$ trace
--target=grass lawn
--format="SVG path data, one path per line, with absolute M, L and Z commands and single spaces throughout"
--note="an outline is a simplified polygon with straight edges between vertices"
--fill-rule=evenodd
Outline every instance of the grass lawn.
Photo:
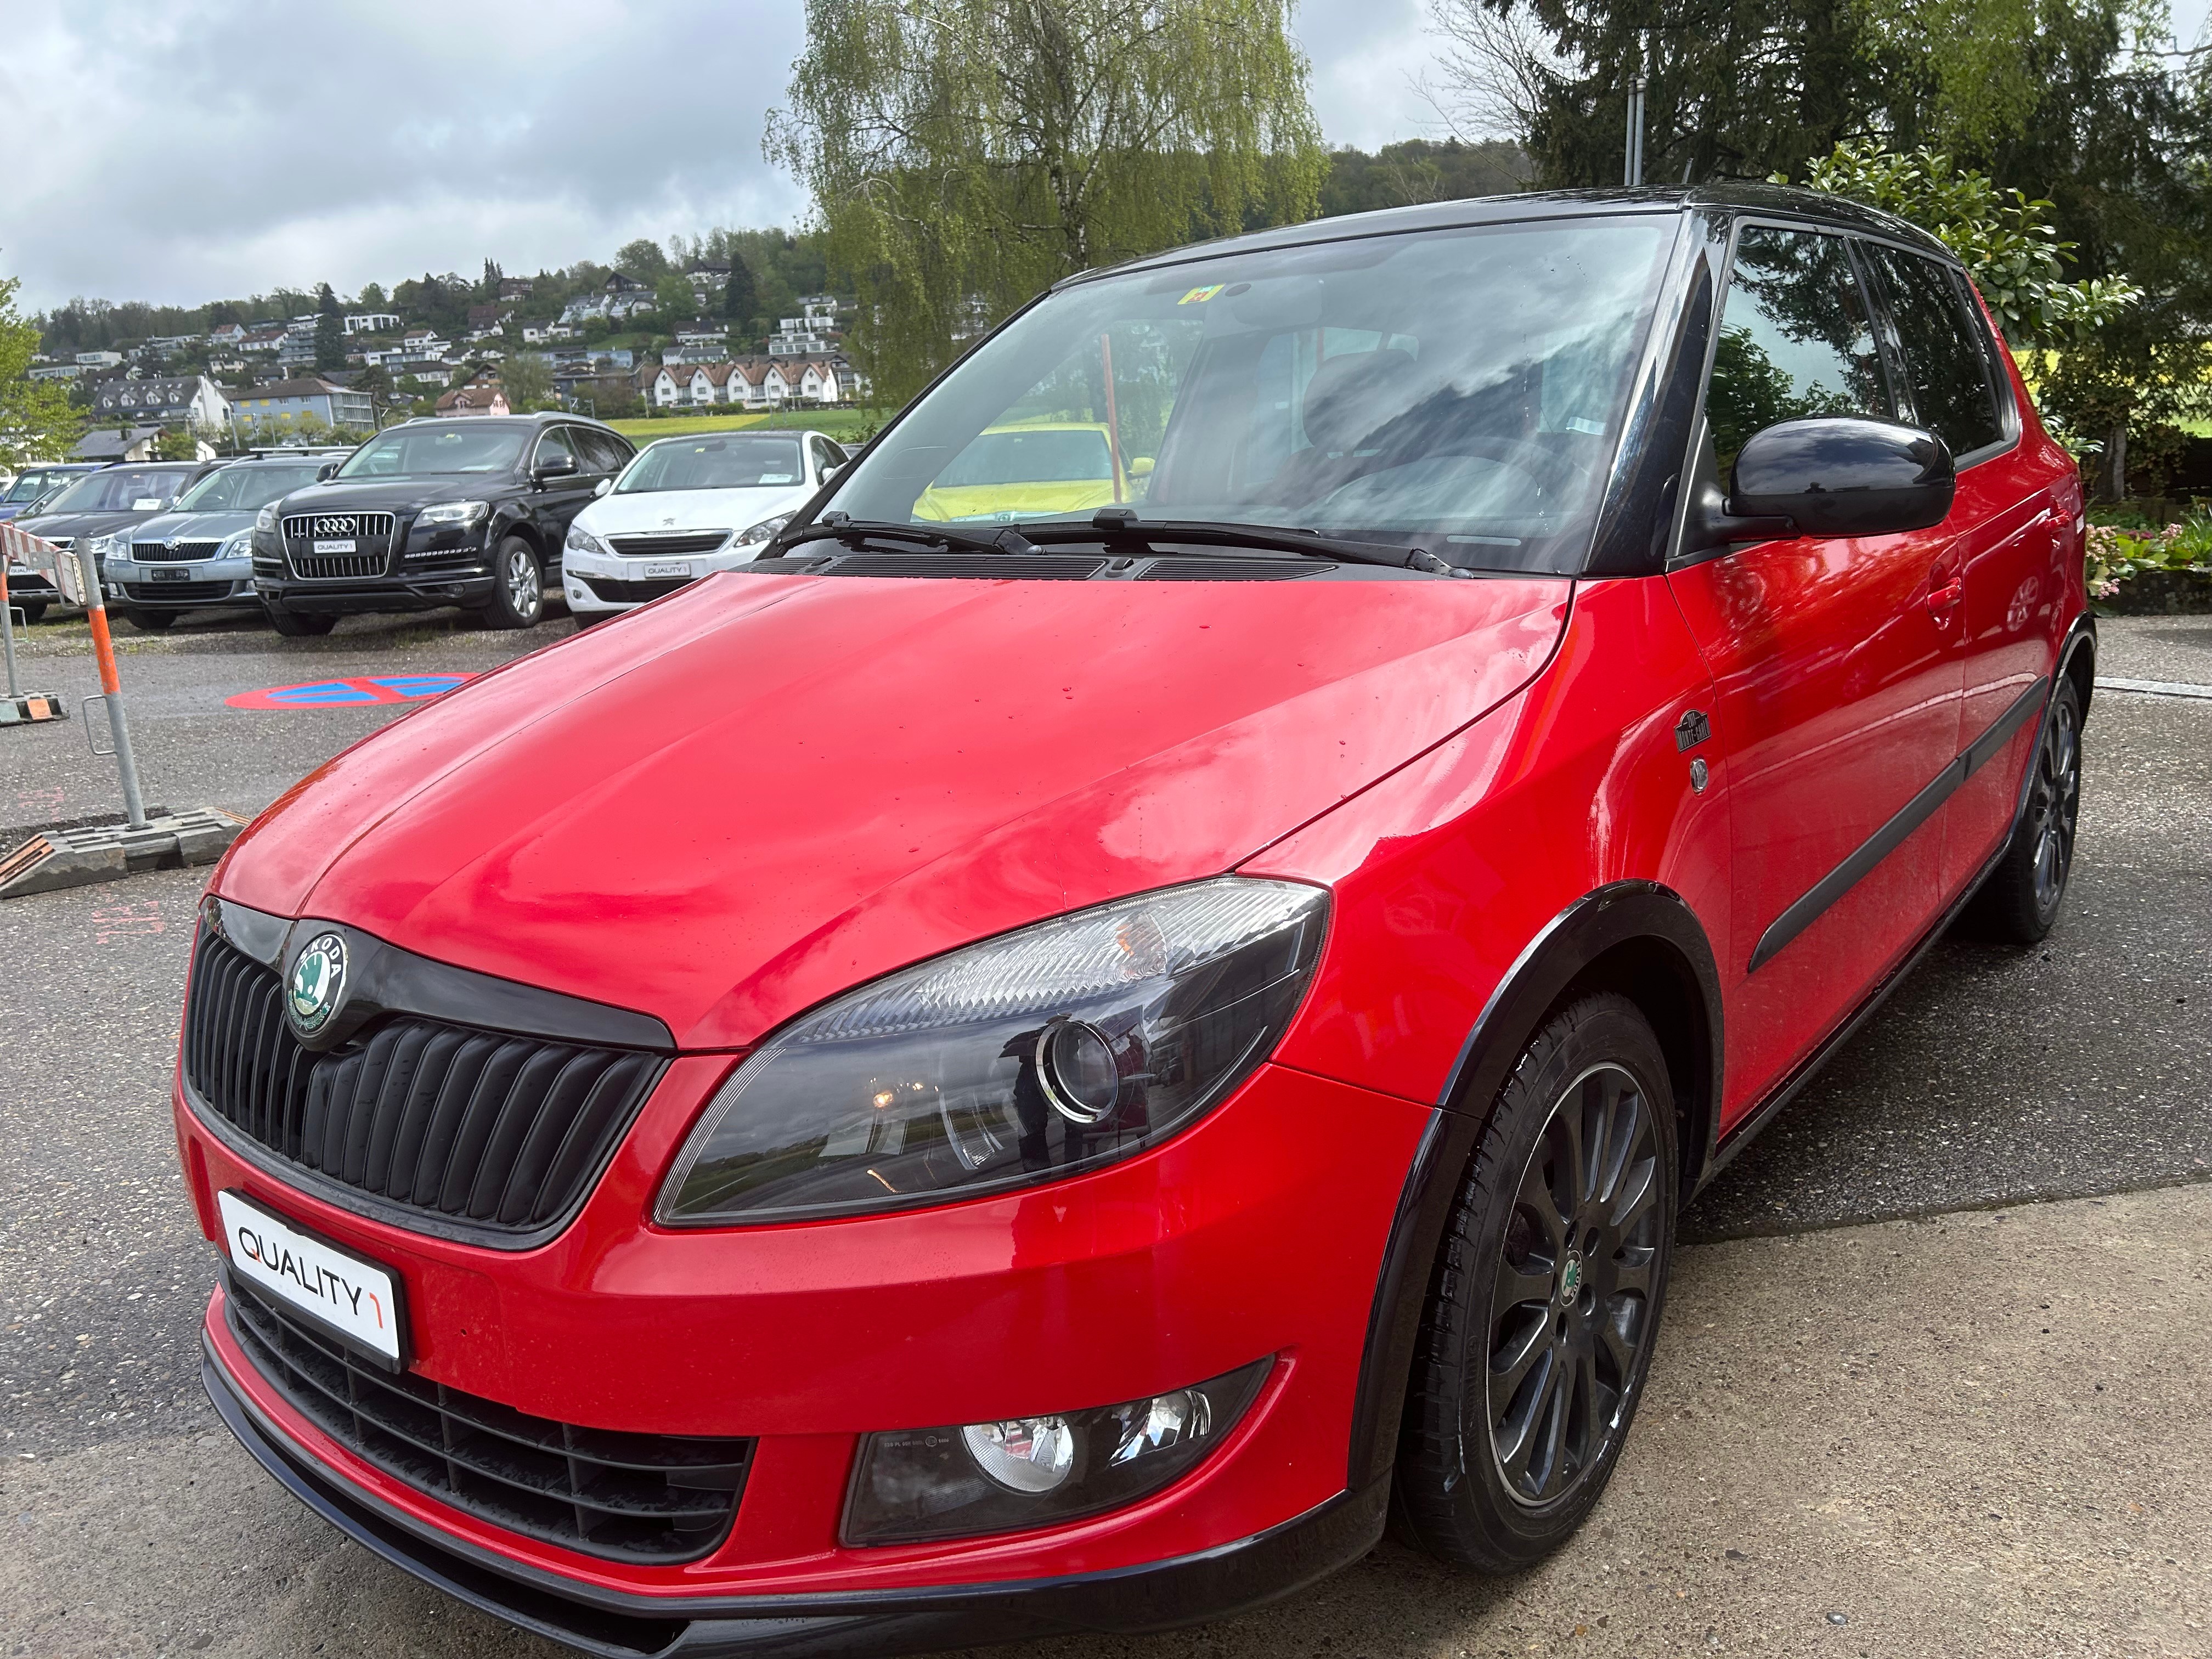
M 879 428 L 888 413 L 871 409 L 831 409 L 823 410 L 787 410 L 768 413 L 730 415 L 684 415 L 617 420 L 608 422 L 632 441 L 641 444 L 654 439 L 702 433 L 748 429 L 816 429 L 842 441 Z

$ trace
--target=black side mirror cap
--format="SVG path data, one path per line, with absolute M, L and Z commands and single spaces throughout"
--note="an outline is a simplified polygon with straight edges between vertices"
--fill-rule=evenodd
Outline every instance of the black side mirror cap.
M 540 479 L 575 474 L 580 470 L 574 455 L 558 455 L 547 457 L 532 467 L 532 477 Z
M 1844 538 L 1895 533 L 1936 526 L 1948 514 L 1956 491 L 1955 470 L 1948 446 L 1934 433 L 1891 422 L 1857 416 L 1819 416 L 1781 422 L 1751 436 L 1735 459 L 1724 501 L 1709 489 L 1691 507 L 1683 551 L 1686 554 L 1726 544 L 1790 537 Z

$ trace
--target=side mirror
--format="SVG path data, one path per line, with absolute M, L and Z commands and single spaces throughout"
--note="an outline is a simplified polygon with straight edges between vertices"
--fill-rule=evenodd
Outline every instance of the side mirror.
M 596 485 L 593 493 L 595 497 L 605 495 L 612 488 L 613 479 L 602 477 Z
M 546 457 L 533 465 L 532 477 L 541 480 L 552 477 L 574 475 L 579 470 L 578 463 L 572 454 L 558 454 Z
M 336 461 L 324 463 L 318 470 L 317 476 L 318 482 L 326 481 L 337 473 L 339 463 Z
M 1725 501 L 1693 502 L 1686 552 L 1729 543 L 1795 536 L 1842 538 L 1887 534 L 1933 526 L 1948 516 L 1957 488 L 1952 457 L 1941 438 L 1923 429 L 1863 416 L 1822 416 L 1782 422 L 1753 434 L 1735 459 Z
M 1155 457 L 1139 456 L 1130 459 L 1127 468 L 1127 475 L 1133 478 L 1146 477 L 1152 473 L 1155 465 Z

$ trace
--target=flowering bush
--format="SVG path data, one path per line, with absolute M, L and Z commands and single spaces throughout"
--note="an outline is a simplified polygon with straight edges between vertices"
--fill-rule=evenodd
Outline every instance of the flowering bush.
M 2212 575 L 2212 518 L 2194 517 L 2159 528 L 2136 529 L 2107 525 L 2091 525 L 2087 531 L 2087 583 L 2092 599 L 2107 599 L 2117 595 L 2123 581 L 2148 572 L 2183 572 Z

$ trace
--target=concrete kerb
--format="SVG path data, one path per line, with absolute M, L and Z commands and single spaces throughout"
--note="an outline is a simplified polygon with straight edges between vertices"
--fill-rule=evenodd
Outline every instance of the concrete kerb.
M 149 817 L 143 829 L 118 823 L 52 829 L 36 833 L 0 858 L 0 900 L 118 879 L 145 872 L 213 864 L 246 827 L 246 820 L 220 809 L 201 808 Z

